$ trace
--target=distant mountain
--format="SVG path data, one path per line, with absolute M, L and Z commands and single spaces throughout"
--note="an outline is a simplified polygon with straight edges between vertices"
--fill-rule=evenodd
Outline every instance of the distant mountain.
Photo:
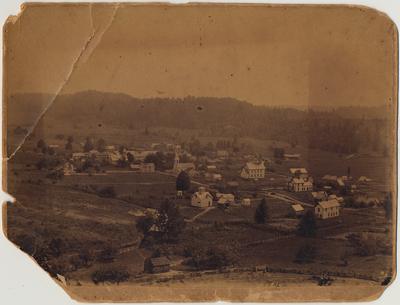
M 343 107 L 335 109 L 329 108 L 303 109 L 305 110 L 286 107 L 278 107 L 256 106 L 249 103 L 232 98 L 201 97 L 169 98 L 136 98 L 120 93 L 110 93 L 94 91 L 86 91 L 73 94 L 58 95 L 54 100 L 54 95 L 37 93 L 29 94 L 17 94 L 10 97 L 7 111 L 8 123 L 14 126 L 29 126 L 34 123 L 47 106 L 51 105 L 44 115 L 45 120 L 58 122 L 67 119 L 71 123 L 105 123 L 120 126 L 140 127 L 157 125 L 173 127 L 198 128 L 205 124 L 218 125 L 222 123 L 236 126 L 253 124 L 255 120 L 281 117 L 283 121 L 301 119 L 310 110 L 320 112 L 323 117 L 327 114 L 347 118 L 354 118 L 381 119 L 387 116 L 388 110 L 381 107 Z
M 313 109 L 303 110 L 288 108 L 257 106 L 232 98 L 201 97 L 169 98 L 135 98 L 125 94 L 108 93 L 95 91 L 86 91 L 73 94 L 58 95 L 55 99 L 52 95 L 38 94 L 26 94 L 14 95 L 10 99 L 7 111 L 9 126 L 31 126 L 43 111 L 48 107 L 39 123 L 35 128 L 45 135 L 47 130 L 62 132 L 66 126 L 73 126 L 82 133 L 91 126 L 103 126 L 119 128 L 136 129 L 150 127 L 164 127 L 182 129 L 202 129 L 215 136 L 244 136 L 285 141 L 295 144 L 301 141 L 315 147 L 347 153 L 356 151 L 361 146 L 381 146 L 385 143 L 390 127 L 387 118 L 394 113 L 382 107 L 378 108 L 353 107 L 324 110 Z M 102 132 L 107 133 L 108 129 L 104 128 Z

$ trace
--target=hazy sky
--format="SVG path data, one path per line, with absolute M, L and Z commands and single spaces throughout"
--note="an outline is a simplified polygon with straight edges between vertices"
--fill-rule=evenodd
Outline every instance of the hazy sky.
M 8 94 L 23 92 L 67 93 L 91 89 L 114 92 L 124 92 L 136 97 L 227 96 L 242 99 L 255 104 L 274 105 L 314 105 L 339 106 L 360 104 L 371 106 L 387 103 L 393 98 L 394 44 L 395 30 L 390 20 L 376 12 L 359 8 L 339 7 L 316 7 L 208 6 L 124 6 L 117 8 L 103 5 L 99 7 L 64 5 L 55 9 L 48 6 L 31 5 L 14 24 L 8 24 L 6 35 L 6 68 L 7 78 L 6 89 Z M 93 27 L 96 33 L 90 40 Z

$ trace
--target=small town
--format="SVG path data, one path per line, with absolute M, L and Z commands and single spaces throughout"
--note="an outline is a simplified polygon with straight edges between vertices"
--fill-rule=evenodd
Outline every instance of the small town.
M 46 230 L 46 239 L 38 244 L 49 243 L 37 252 L 38 242 L 25 234 L 13 234 L 14 238 L 24 251 L 34 251 L 34 257 L 51 275 L 64 282 L 75 283 L 86 280 L 95 283 L 133 281 L 138 282 L 187 280 L 211 274 L 250 272 L 256 281 L 270 273 L 294 273 L 302 276 L 313 275 L 317 285 L 330 285 L 335 277 L 352 278 L 380 283 L 388 281 L 392 270 L 372 272 L 359 265 L 358 260 L 375 265 L 384 265 L 383 258 L 390 260 L 391 248 L 388 227 L 391 210 L 391 198 L 386 186 L 358 168 L 353 171 L 352 166 L 343 166 L 337 171 L 314 171 L 304 164 L 301 146 L 271 142 L 267 151 L 256 150 L 241 138 L 221 139 L 201 143 L 196 137 L 179 143 L 147 142 L 131 147 L 116 143 L 108 143 L 102 138 L 84 137 L 79 141 L 70 136 L 56 135 L 53 140 L 33 139 L 26 143 L 10 170 L 20 190 L 27 188 L 40 200 L 40 189 L 44 190 L 47 200 L 52 200 L 52 213 L 70 223 L 69 231 L 74 227 L 83 228 L 82 221 L 93 221 L 93 231 L 77 235 L 63 235 L 62 224 L 49 224 Z M 366 155 L 340 155 L 339 162 L 349 164 L 358 158 L 372 158 Z M 98 232 L 103 236 L 93 239 L 94 232 Z M 12 208 L 21 209 L 17 202 Z M 23 180 L 18 176 L 23 172 Z

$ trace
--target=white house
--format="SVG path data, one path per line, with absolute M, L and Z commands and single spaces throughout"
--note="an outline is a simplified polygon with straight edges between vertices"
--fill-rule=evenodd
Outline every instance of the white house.
M 63 167 L 63 172 L 65 176 L 67 176 L 71 175 L 75 173 L 75 169 L 73 164 L 70 162 L 66 162 Z
M 261 179 L 265 177 L 265 172 L 266 168 L 264 164 L 264 161 L 260 162 L 247 162 L 245 166 L 243 168 L 240 174 L 241 177 L 245 179 Z
M 247 207 L 251 206 L 251 199 L 249 198 L 243 198 L 241 202 L 241 205 L 245 207 Z
M 229 152 L 226 150 L 217 150 L 216 154 L 218 158 L 225 158 L 229 157 Z
M 191 198 L 191 205 L 197 207 L 202 207 L 200 208 L 208 207 L 212 206 L 213 201 L 213 197 L 209 192 L 208 193 L 204 187 L 199 187 L 198 191 L 193 194 Z
M 233 194 L 231 194 L 217 193 L 216 196 L 218 200 L 218 204 L 231 204 L 235 203 L 235 198 Z
M 300 215 L 304 214 L 304 210 L 305 211 L 302 205 L 300 204 L 295 204 L 291 206 L 291 214 L 294 216 L 302 216 Z
M 288 190 L 290 191 L 297 192 L 312 191 L 313 189 L 313 180 L 311 177 L 307 178 L 301 178 L 303 177 L 295 178 L 297 177 L 293 177 L 289 180 L 288 185 Z
M 360 176 L 358 180 L 360 182 L 369 182 L 373 180 L 369 178 L 368 178 L 365 176 Z
M 332 200 L 321 201 L 315 208 L 315 216 L 321 219 L 325 219 L 329 218 L 338 217 L 340 213 L 340 203 L 335 199 L 330 199 Z

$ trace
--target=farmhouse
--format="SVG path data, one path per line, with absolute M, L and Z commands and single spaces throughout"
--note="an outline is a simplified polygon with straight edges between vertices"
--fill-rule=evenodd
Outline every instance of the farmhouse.
M 144 268 L 146 272 L 151 273 L 159 273 L 168 272 L 170 269 L 170 261 L 165 257 L 158 257 L 156 258 L 151 258 L 146 260 Z
M 113 164 L 117 164 L 118 160 L 122 159 L 121 158 L 121 154 L 117 151 L 113 151 L 109 153 L 110 162 Z
M 241 205 L 245 207 L 247 207 L 251 206 L 251 199 L 249 198 L 243 198 L 241 201 Z
M 216 154 L 218 158 L 225 158 L 229 157 L 229 152 L 226 150 L 217 150 Z
M 369 178 L 368 178 L 365 176 L 360 176 L 358 180 L 360 182 L 369 182 L 373 180 Z
M 291 206 L 291 210 L 290 214 L 295 217 L 298 217 L 304 214 L 304 210 L 305 211 L 302 205 L 300 204 L 295 204 Z
M 331 218 L 340 216 L 339 215 L 340 209 L 340 204 L 337 200 L 333 199 L 325 201 L 321 201 L 315 208 L 315 214 L 317 218 L 324 219 Z
M 359 204 L 363 204 L 371 206 L 376 206 L 380 204 L 380 200 L 379 199 L 375 197 L 371 197 L 365 194 L 364 195 L 360 195 L 355 198 L 355 202 Z
M 204 187 L 199 187 L 198 191 L 193 194 L 191 200 L 191 205 L 197 207 L 208 207 L 212 206 L 213 198 L 213 197 L 209 192 L 208 193 Z
M 109 162 L 111 161 L 110 154 L 109 152 L 97 152 L 97 154 L 95 156 L 96 160 L 103 162 Z
M 243 168 L 240 174 L 241 177 L 245 179 L 261 179 L 265 177 L 265 170 L 266 168 L 264 164 L 264 161 L 260 162 L 247 162 L 245 166 Z
M 70 162 L 66 162 L 63 167 L 63 172 L 65 176 L 67 176 L 71 175 L 76 172 L 75 171 L 74 165 Z
M 298 177 L 300 178 L 293 177 L 289 180 L 288 185 L 288 190 L 291 191 L 295 192 L 312 191 L 313 187 L 313 181 L 311 177 L 310 178 L 306 178 Z
M 231 194 L 217 193 L 216 196 L 218 200 L 218 204 L 231 204 L 235 203 L 235 198 L 233 194 Z
M 84 161 L 89 157 L 87 153 L 79 152 L 77 152 L 72 154 L 72 160 L 75 161 Z

